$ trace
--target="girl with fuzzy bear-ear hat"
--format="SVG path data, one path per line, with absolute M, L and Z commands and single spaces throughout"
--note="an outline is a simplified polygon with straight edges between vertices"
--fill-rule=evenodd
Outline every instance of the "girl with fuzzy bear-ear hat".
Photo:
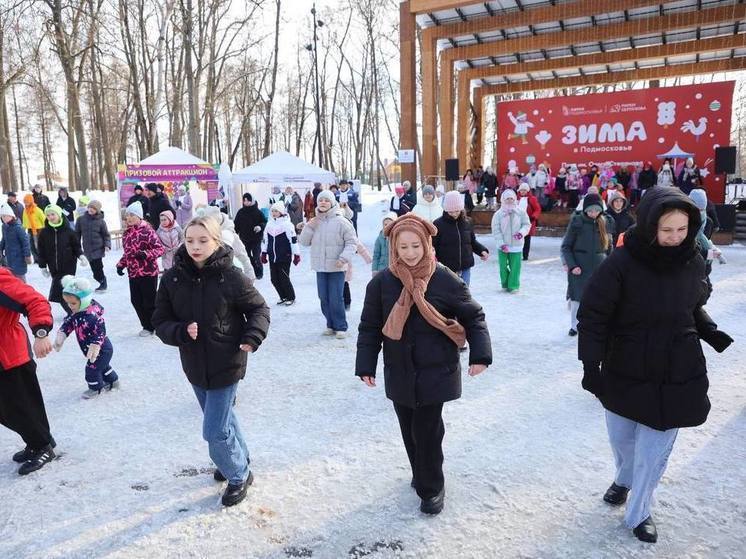
M 421 499 L 420 510 L 427 514 L 438 514 L 443 508 L 445 491 L 444 487 L 442 442 L 445 431 L 442 416 L 443 403 L 461 397 L 461 383 L 459 351 L 469 340 L 469 376 L 480 375 L 492 362 L 491 342 L 482 308 L 472 297 L 466 284 L 454 273 L 433 259 L 432 238 L 437 231 L 432 224 L 411 213 L 388 224 L 383 232 L 389 239 L 389 266 L 372 278 L 367 287 L 357 342 L 356 374 L 368 387 L 375 387 L 378 356 L 383 346 L 386 396 L 393 401 L 413 475 L 412 485 Z

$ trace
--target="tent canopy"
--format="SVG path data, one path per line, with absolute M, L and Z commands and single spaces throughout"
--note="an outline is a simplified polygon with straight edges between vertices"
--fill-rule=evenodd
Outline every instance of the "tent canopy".
M 286 184 L 319 182 L 326 184 L 336 183 L 336 175 L 331 172 L 310 164 L 295 156 L 285 151 L 278 151 L 254 164 L 234 173 L 232 178 L 234 183 L 265 183 L 281 185 Z
M 160 165 L 208 165 L 209 163 L 200 159 L 181 149 L 176 147 L 169 146 L 137 163 L 136 165 L 151 165 L 155 166 Z

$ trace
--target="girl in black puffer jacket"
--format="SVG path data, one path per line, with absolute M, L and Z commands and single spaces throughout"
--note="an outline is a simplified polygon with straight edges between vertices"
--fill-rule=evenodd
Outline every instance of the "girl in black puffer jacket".
M 450 191 L 445 195 L 443 205 L 444 211 L 443 216 L 435 220 L 433 224 L 437 230 L 437 235 L 433 238 L 432 243 L 437 261 L 444 265 L 460 276 L 467 285 L 469 285 L 471 269 L 475 265 L 474 253 L 478 254 L 482 260 L 488 260 L 489 254 L 487 248 L 477 241 L 471 220 L 467 217 L 464 211 L 464 196 L 456 191 Z
M 604 496 L 605 501 L 614 505 L 624 504 L 631 490 L 624 521 L 641 541 L 655 542 L 658 534 L 649 512 L 652 495 L 664 471 L 679 428 L 699 425 L 705 422 L 710 408 L 706 363 L 699 340 L 704 340 L 720 353 L 733 341 L 728 335 L 720 331 L 703 308 L 709 294 L 704 265 L 696 240 L 701 221 L 699 211 L 687 196 L 673 188 L 653 188 L 643 197 L 638 209 L 638 223 L 625 233 L 624 244 L 603 261 L 587 283 L 579 310 L 579 359 L 583 361 L 583 387 L 598 397 L 606 410 L 606 421 L 617 469 L 615 480 Z
M 179 347 L 182 366 L 204 413 L 203 436 L 208 443 L 210 456 L 216 465 L 215 480 L 230 481 L 221 501 L 226 507 L 242 501 L 253 478 L 249 466 L 249 453 L 233 408 L 238 383 L 245 375 L 248 353 L 256 351 L 266 337 L 269 325 L 269 311 L 264 300 L 248 279 L 232 263 L 233 254 L 230 248 L 222 246 L 219 225 L 211 217 L 200 217 L 192 220 L 184 230 L 185 243 L 176 253 L 173 267 L 164 273 L 158 292 L 152 322 L 160 339 L 166 344 Z

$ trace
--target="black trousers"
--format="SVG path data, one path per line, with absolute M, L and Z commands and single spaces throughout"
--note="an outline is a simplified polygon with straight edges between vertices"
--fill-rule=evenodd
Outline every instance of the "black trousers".
M 157 289 L 158 276 L 146 276 L 144 277 L 129 278 L 130 294 L 130 300 L 137 314 L 143 329 L 150 331 L 155 331 L 151 321 L 155 306 L 155 301 Z
M 295 294 L 293 286 L 289 276 L 290 270 L 290 262 L 282 262 L 278 263 L 269 263 L 271 283 L 275 288 L 281 300 L 290 301 L 295 301 Z
M 43 399 L 36 372 L 36 363 L 32 360 L 25 364 L 9 370 L 0 372 L 0 424 L 19 434 L 25 443 L 30 449 L 39 450 L 51 444 L 52 439 Z
M 523 260 L 528 260 L 531 244 L 531 235 L 527 235 L 524 237 L 523 256 Z
M 106 278 L 104 273 L 103 262 L 102 258 L 88 260 L 90 265 L 93 276 L 96 281 L 100 284 L 106 285 Z
M 394 408 L 398 418 L 403 440 L 411 466 L 418 496 L 423 499 L 428 499 L 438 494 L 444 486 L 442 441 L 444 437 L 445 431 L 442 415 L 443 404 L 424 406 L 413 409 L 394 402 Z
M 263 276 L 263 265 L 261 261 L 261 237 L 260 239 L 246 243 L 244 243 L 245 246 L 257 279 L 261 279 Z

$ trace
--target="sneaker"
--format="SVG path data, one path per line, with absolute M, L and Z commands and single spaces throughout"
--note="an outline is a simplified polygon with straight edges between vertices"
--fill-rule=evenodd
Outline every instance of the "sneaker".
M 144 329 L 140 331 L 138 335 L 140 337 L 149 337 L 153 335 L 154 333 L 155 332 L 145 329 Z
M 295 300 L 285 300 L 283 303 L 284 306 L 292 306 L 295 302 Z
M 276 305 L 284 305 L 286 301 L 285 299 L 279 299 L 281 300 L 277 301 Z
M 117 380 L 109 384 L 106 384 L 105 389 L 105 390 L 109 391 L 116 390 L 120 388 L 120 382 L 121 381 Z
M 344 339 L 347 337 L 347 333 L 344 331 L 335 331 L 334 334 L 336 339 Z
M 95 398 L 99 396 L 102 390 L 98 390 L 88 389 L 80 396 L 84 399 L 89 400 Z
M 22 464 L 18 471 L 18 475 L 26 475 L 40 469 L 47 463 L 53 460 L 56 456 L 51 445 L 49 445 L 35 452 L 31 458 Z
M 105 293 L 107 290 L 107 288 L 105 287 L 99 287 L 95 289 L 95 292 L 101 294 L 101 293 Z
M 335 334 L 334 330 L 330 328 L 326 328 L 323 332 L 323 335 L 326 336 L 332 336 Z
M 423 513 L 431 515 L 435 515 L 439 514 L 442 510 L 444 505 L 444 500 L 445 492 L 444 487 L 438 494 L 434 496 L 427 499 L 422 499 L 421 502 L 420 509 Z
M 633 531 L 634 535 L 641 541 L 648 543 L 656 543 L 658 535 L 656 526 L 651 516 L 642 521 Z
M 578 335 L 578 333 L 575 329 L 571 328 L 568 333 L 569 336 L 573 337 Z
M 17 463 L 24 463 L 34 457 L 35 451 L 27 446 L 22 450 L 17 452 L 12 456 L 12 460 Z M 50 444 L 52 448 L 56 448 L 56 441 L 52 438 Z
M 253 474 L 250 472 L 247 480 L 239 485 L 229 484 L 226 488 L 221 500 L 223 505 L 227 507 L 236 505 L 242 501 L 246 496 L 248 488 L 253 482 Z

